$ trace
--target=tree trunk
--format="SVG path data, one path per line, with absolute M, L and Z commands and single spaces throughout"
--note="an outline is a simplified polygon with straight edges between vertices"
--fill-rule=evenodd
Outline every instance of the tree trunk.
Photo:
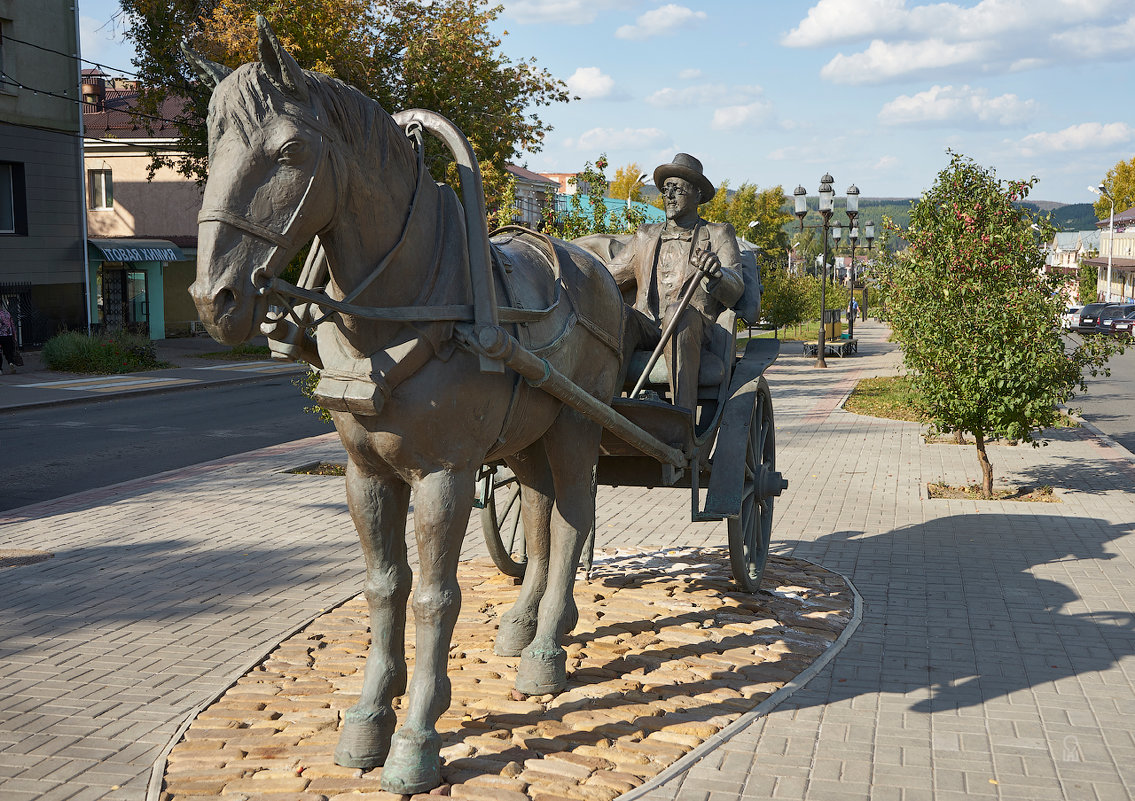
M 975 443 L 978 454 L 978 458 L 982 471 L 982 490 L 984 498 L 989 499 L 993 498 L 993 470 L 986 451 L 985 442 L 983 432 L 978 431 L 974 431 Z
M 955 430 L 954 435 L 955 444 L 960 445 L 964 445 L 965 443 L 963 430 L 959 428 Z

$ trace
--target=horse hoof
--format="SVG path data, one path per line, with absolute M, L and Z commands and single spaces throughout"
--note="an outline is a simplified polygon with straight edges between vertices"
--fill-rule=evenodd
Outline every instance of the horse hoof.
M 536 626 L 536 620 L 532 618 L 518 618 L 507 613 L 502 616 L 494 646 L 494 652 L 497 656 L 508 657 L 520 656 L 523 650 L 531 643 L 535 636 Z
M 391 793 L 409 795 L 428 791 L 441 785 L 440 758 L 441 738 L 436 732 L 427 734 L 409 733 L 403 728 L 391 740 L 390 752 L 382 771 L 380 788 Z
M 352 708 L 344 716 L 344 723 L 334 755 L 334 763 L 344 767 L 368 769 L 383 765 L 387 758 L 395 723 L 394 713 L 371 715 L 363 713 L 356 713 Z
M 528 695 L 556 694 L 562 691 L 567 685 L 566 651 L 559 647 L 549 651 L 528 648 L 524 650 L 514 686 L 517 690 Z

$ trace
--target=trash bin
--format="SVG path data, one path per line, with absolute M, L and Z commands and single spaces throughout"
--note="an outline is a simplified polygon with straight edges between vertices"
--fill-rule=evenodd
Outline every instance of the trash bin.
M 841 309 L 828 309 L 823 311 L 823 320 L 825 328 L 825 339 L 828 341 L 833 341 L 840 338 L 842 332 L 841 315 Z

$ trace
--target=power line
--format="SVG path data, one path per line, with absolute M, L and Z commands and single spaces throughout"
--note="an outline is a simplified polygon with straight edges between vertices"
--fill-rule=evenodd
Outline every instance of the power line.
M 41 94 L 85 106 L 93 105 L 80 98 L 73 98 L 65 92 L 61 94 L 56 92 L 27 86 L 18 81 L 4 71 L 0 70 L 0 77 L 6 82 L 26 91 L 30 91 L 36 94 Z M 106 111 L 113 111 L 133 117 L 148 119 L 175 125 L 184 125 L 194 128 L 205 128 L 203 125 L 170 119 L 133 110 L 125 109 L 106 109 Z
M 104 64 L 77 57 L 71 54 L 19 39 L 5 33 L 2 38 L 3 41 L 11 41 L 26 45 L 43 51 L 59 55 L 101 68 L 105 68 L 111 71 L 137 78 L 141 77 L 137 73 L 127 70 L 118 69 Z
M 142 150 L 163 149 L 161 145 L 136 142 L 129 142 L 119 139 L 94 136 L 88 133 L 81 135 L 76 131 L 70 131 L 27 123 L 5 122 L 3 125 L 41 131 L 86 140 L 118 145 L 122 147 Z M 177 137 L 169 137 L 173 140 Z

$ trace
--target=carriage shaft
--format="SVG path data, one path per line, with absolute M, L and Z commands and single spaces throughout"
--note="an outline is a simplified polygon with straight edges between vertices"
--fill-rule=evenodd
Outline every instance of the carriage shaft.
M 680 469 L 688 468 L 690 460 L 682 451 L 661 441 L 617 412 L 609 405 L 587 393 L 543 359 L 530 352 L 506 331 L 498 326 L 485 326 L 480 328 L 477 339 L 478 344 L 489 356 L 499 359 L 527 380 L 530 385 L 548 393 L 652 458 Z

